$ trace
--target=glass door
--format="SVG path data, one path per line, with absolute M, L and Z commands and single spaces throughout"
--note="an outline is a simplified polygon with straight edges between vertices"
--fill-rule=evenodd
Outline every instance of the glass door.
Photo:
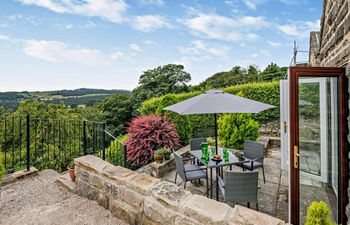
M 333 220 L 338 223 L 344 223 L 345 219 L 344 213 L 346 202 L 345 198 L 346 194 L 347 172 L 348 169 L 347 150 L 348 143 L 346 138 L 348 131 L 346 119 L 348 113 L 347 98 L 347 82 L 344 69 L 340 68 L 312 68 L 292 67 L 289 74 L 290 88 L 290 118 L 291 124 L 290 129 L 291 139 L 290 158 L 291 162 L 290 167 L 290 180 L 291 196 L 290 200 L 291 208 L 291 223 L 296 224 L 305 224 L 307 209 L 313 201 L 322 201 L 326 203 L 330 209 L 330 215 Z

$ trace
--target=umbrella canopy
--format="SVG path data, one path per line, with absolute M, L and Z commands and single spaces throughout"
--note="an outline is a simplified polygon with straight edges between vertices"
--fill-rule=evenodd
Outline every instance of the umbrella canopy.
M 225 92 L 220 90 L 209 90 L 202 94 L 170 106 L 163 109 L 167 110 L 172 111 L 182 115 L 197 114 L 214 114 L 216 148 L 216 152 L 218 150 L 217 133 L 217 114 L 222 113 L 258 113 L 267 109 L 274 108 L 274 106 L 256 101 L 234 95 Z
M 170 106 L 164 109 L 175 112 L 182 115 L 193 114 L 207 114 L 230 113 L 257 113 L 274 107 L 274 106 L 256 101 L 230 94 L 220 90 L 209 90 L 202 94 Z

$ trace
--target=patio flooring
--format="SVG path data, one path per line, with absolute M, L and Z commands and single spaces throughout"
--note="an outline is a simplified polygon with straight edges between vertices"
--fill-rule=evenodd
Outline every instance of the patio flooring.
M 267 155 L 264 160 L 266 183 L 263 182 L 263 178 L 261 169 L 259 169 L 259 187 L 261 187 L 258 191 L 259 211 L 270 215 L 286 221 L 288 220 L 288 176 L 286 171 L 281 170 L 280 153 L 280 148 L 274 147 L 268 151 Z M 202 184 L 187 182 L 186 189 L 190 191 L 195 194 L 206 195 L 206 189 L 205 180 L 200 183 Z M 175 170 L 173 170 L 161 178 L 174 183 L 175 174 Z M 241 168 L 233 166 L 233 170 L 237 171 L 241 171 Z M 213 194 L 213 198 L 217 197 L 216 196 L 214 187 Z M 178 181 L 177 184 L 180 184 L 181 178 L 178 177 Z M 219 201 L 223 201 L 221 194 L 219 197 Z M 251 204 L 251 208 L 255 209 L 255 204 Z M 183 187 L 183 183 L 179 186 Z

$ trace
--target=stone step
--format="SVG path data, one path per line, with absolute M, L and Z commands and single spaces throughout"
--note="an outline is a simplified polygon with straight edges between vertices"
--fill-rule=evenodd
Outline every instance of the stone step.
M 66 174 L 63 174 L 57 178 L 56 183 L 60 186 L 64 188 L 70 192 L 74 193 L 75 191 L 76 183 L 72 181 L 68 173 L 64 173 Z

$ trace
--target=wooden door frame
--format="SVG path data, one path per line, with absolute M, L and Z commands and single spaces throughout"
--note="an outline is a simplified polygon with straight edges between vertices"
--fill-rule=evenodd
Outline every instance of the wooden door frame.
M 298 83 L 299 77 L 337 77 L 338 79 L 339 94 L 338 98 L 339 110 L 339 121 L 338 119 L 339 127 L 339 166 L 338 193 L 338 223 L 346 224 L 347 222 L 345 211 L 347 203 L 348 203 L 347 190 L 349 179 L 349 161 L 348 157 L 349 143 L 347 138 L 349 131 L 347 118 L 349 115 L 348 98 L 349 100 L 348 83 L 348 79 L 346 76 L 346 72 L 345 68 L 317 67 L 289 67 L 290 111 L 290 185 L 291 195 L 289 199 L 291 212 L 290 223 L 295 224 L 299 224 L 299 168 L 294 168 L 294 146 L 298 145 L 299 141 L 299 130 L 298 126 L 299 122 L 299 109 L 298 104 L 299 100 Z

